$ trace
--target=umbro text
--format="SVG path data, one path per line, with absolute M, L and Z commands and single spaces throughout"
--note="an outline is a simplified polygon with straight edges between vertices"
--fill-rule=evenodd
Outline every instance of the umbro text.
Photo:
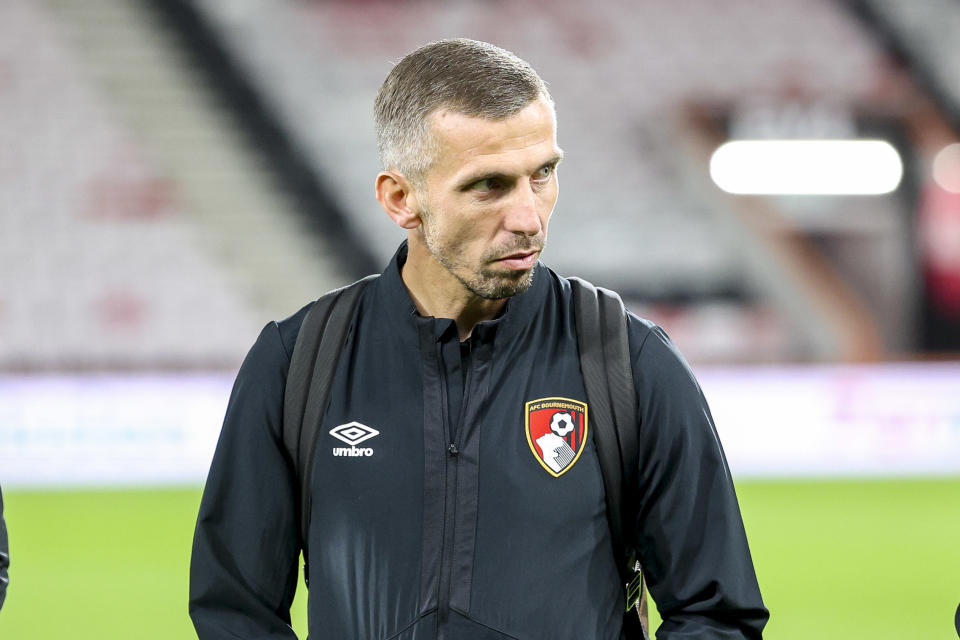
M 372 448 L 344 447 L 339 447 L 332 450 L 334 456 L 359 457 L 367 456 L 366 457 L 372 456 L 374 452 Z

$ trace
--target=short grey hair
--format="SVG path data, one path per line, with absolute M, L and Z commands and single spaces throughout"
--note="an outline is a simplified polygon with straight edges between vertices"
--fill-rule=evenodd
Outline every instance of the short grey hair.
M 437 145 L 429 129 L 430 116 L 443 108 L 460 114 L 497 120 L 514 115 L 541 97 L 553 104 L 546 84 L 529 64 L 507 50 L 485 42 L 460 38 L 442 40 L 425 45 L 408 54 L 394 66 L 378 91 L 374 105 L 374 113 L 379 155 L 383 169 L 399 171 L 420 187 L 438 152 Z

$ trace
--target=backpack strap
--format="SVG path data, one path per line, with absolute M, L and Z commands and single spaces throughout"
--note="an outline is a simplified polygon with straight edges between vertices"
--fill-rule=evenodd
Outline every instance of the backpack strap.
M 300 542 L 306 560 L 310 519 L 311 497 L 309 486 L 313 460 L 321 424 L 329 401 L 329 394 L 334 372 L 344 344 L 348 337 L 361 296 L 366 287 L 378 275 L 371 275 L 352 284 L 330 292 L 318 299 L 307 312 L 299 331 L 291 358 L 285 389 L 282 433 L 284 446 L 294 466 L 299 488 Z
M 637 513 L 638 449 L 638 427 L 637 402 L 632 370 L 626 309 L 616 293 L 593 285 L 579 278 L 569 278 L 572 287 L 580 364 L 593 419 L 594 438 L 604 482 L 610 532 L 619 571 L 626 589 L 627 607 L 624 618 L 625 636 L 631 638 L 648 638 L 648 611 L 645 585 L 632 543 L 633 519 Z

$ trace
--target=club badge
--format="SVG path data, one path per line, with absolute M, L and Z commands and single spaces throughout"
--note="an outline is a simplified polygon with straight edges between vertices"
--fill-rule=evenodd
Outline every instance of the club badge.
M 579 401 L 558 397 L 549 397 L 530 401 L 525 404 L 525 430 L 528 443 L 533 454 L 544 469 L 554 477 L 558 477 L 567 471 L 575 464 L 583 450 L 588 428 L 587 404 Z

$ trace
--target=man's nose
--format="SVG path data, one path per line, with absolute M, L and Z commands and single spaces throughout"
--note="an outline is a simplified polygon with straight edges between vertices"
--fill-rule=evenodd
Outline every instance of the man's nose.
M 538 210 L 538 201 L 530 183 L 526 182 L 519 186 L 515 191 L 508 206 L 505 223 L 506 229 L 512 232 L 529 236 L 538 235 L 543 230 Z

